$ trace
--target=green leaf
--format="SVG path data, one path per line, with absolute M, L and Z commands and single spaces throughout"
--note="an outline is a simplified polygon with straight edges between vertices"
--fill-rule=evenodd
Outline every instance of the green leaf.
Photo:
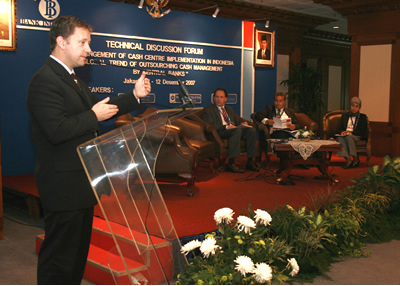
M 372 174 L 379 174 L 380 168 L 380 166 L 379 165 L 375 165 L 373 166 L 369 169 L 369 173 Z
M 384 167 L 391 162 L 391 160 L 389 156 L 387 155 L 385 156 L 384 156 L 382 164 L 383 168 Z
M 319 214 L 316 219 L 315 223 L 317 226 L 320 225 L 323 220 L 322 216 L 320 215 L 322 214 Z

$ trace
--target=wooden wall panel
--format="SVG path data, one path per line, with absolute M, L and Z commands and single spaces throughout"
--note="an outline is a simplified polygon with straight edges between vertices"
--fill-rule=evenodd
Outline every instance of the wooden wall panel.
M 389 123 L 383 122 L 375 122 L 371 121 L 370 123 L 371 131 L 371 152 L 373 156 L 381 156 L 390 155 L 389 152 L 392 148 L 392 128 Z
M 360 88 L 360 54 L 361 46 L 370 45 L 377 45 L 392 44 L 392 50 L 390 78 L 389 113 L 389 122 L 371 122 L 372 136 L 372 155 L 381 156 L 389 154 L 391 157 L 400 156 L 400 83 L 398 78 L 400 73 L 400 10 L 387 10 L 374 13 L 350 15 L 348 17 L 348 29 L 349 33 L 352 37 L 352 47 L 350 97 L 358 96 Z

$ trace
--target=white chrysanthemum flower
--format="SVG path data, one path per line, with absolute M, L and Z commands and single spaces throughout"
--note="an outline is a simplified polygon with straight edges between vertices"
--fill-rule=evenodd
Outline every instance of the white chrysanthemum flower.
M 236 265 L 235 269 L 241 273 L 241 275 L 245 276 L 247 272 L 248 273 L 253 273 L 254 269 L 254 264 L 252 260 L 247 256 L 245 256 L 241 255 L 243 256 L 239 256 L 233 261 L 238 264 Z
M 297 275 L 300 269 L 298 264 L 295 258 L 290 258 L 292 259 L 286 259 L 288 260 L 288 264 L 287 266 L 289 269 L 289 265 L 292 269 L 292 270 L 289 275 L 293 277 L 293 276 Z
M 256 228 L 256 225 L 254 221 L 248 217 L 244 216 L 239 216 L 237 220 L 239 224 L 238 226 L 238 230 L 241 231 L 245 231 L 243 232 L 250 234 L 251 236 L 251 228 Z
M 224 222 L 227 224 L 229 224 L 233 219 L 233 215 L 234 213 L 232 209 L 228 208 L 222 208 L 218 210 L 217 210 L 214 215 L 214 219 L 218 225 Z
M 272 274 L 272 270 L 270 266 L 268 264 L 264 263 L 258 263 L 255 265 L 254 272 L 253 270 L 254 275 L 253 276 L 258 283 L 263 283 L 267 282 L 271 280 L 273 275 Z
M 216 239 L 213 237 L 208 237 L 208 238 L 204 240 L 201 244 L 200 249 L 201 252 L 205 258 L 208 258 L 210 254 L 214 255 L 217 248 L 218 250 L 219 246 L 217 245 L 216 244 Z
M 310 136 L 310 132 L 308 131 L 305 131 L 305 133 L 304 131 L 302 135 L 304 136 L 302 137 L 306 137 Z
M 255 212 L 255 219 L 256 223 L 260 222 L 266 226 L 270 224 L 272 220 L 272 219 L 269 213 L 260 209 L 257 209 Z
M 197 248 L 201 246 L 201 242 L 198 240 L 192 240 L 184 245 L 181 249 L 181 253 L 185 255 L 186 255 L 191 251 L 192 251 Z

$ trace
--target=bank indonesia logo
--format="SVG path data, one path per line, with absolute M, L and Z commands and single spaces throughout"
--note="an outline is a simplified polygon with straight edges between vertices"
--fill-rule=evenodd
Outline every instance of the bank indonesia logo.
M 60 13 L 60 6 L 57 0 L 41 0 L 39 4 L 39 11 L 43 18 L 47 19 L 48 20 L 53 20 L 58 17 L 58 16 Z

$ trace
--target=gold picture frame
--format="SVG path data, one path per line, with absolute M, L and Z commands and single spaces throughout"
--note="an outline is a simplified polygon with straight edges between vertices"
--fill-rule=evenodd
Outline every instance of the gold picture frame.
M 259 67 L 274 67 L 275 63 L 274 61 L 275 57 L 275 31 L 270 29 L 264 28 L 257 28 L 257 26 L 254 30 L 254 66 Z
M 16 7 L 15 0 L 0 0 L 0 50 L 11 51 L 16 51 Z

